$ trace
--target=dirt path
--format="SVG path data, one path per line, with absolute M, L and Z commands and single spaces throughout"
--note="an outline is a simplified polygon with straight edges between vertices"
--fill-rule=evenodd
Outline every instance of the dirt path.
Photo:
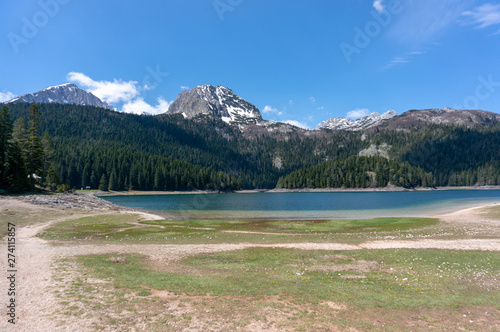
M 0 321 L 0 331 L 81 331 L 82 329 L 76 321 L 64 326 L 57 326 L 57 322 L 53 317 L 53 313 L 62 308 L 52 289 L 53 283 L 53 275 L 52 266 L 56 260 L 66 257 L 83 254 L 93 251 L 70 246 L 64 248 L 53 246 L 47 241 L 36 237 L 37 234 L 54 224 L 65 221 L 98 214 L 103 215 L 121 213 L 116 211 L 102 211 L 98 213 L 89 211 L 88 213 L 78 213 L 55 219 L 40 224 L 21 227 L 16 230 L 16 252 L 17 273 L 16 284 L 17 322 L 15 326 L 6 322 L 6 318 Z M 149 214 L 137 212 L 142 220 L 154 220 L 163 218 Z M 2 258 L 0 262 L 1 271 L 7 271 L 7 260 Z M 6 277 L 1 279 L 0 288 L 5 291 L 8 287 Z M 0 207 L 7 207 L 11 208 L 18 205 L 2 201 Z M 7 303 L 8 299 L 6 292 L 2 292 L 2 304 Z M 4 240 L 2 246 L 2 254 L 7 252 L 7 246 Z M 114 248 L 118 252 L 124 248 Z M 44 209 L 38 206 L 39 210 Z
M 150 259 L 162 262 L 181 259 L 191 255 L 244 249 L 253 247 L 274 248 L 293 248 L 307 250 L 346 250 L 406 248 L 419 249 L 479 250 L 500 251 L 500 239 L 469 239 L 447 240 L 426 239 L 420 240 L 385 240 L 369 241 L 356 245 L 340 243 L 298 243 L 276 244 L 255 244 L 249 243 L 227 244 L 166 245 L 150 244 L 117 244 L 91 245 L 71 244 L 60 246 L 53 246 L 47 241 L 36 237 L 37 234 L 55 223 L 97 213 L 76 214 L 62 218 L 56 218 L 38 225 L 25 227 L 17 229 L 17 267 L 18 271 L 16 285 L 18 290 L 17 301 L 18 324 L 14 327 L 6 322 L 5 318 L 0 321 L 0 331 L 78 331 L 83 330 L 78 322 L 69 320 L 65 326 L 58 326 L 53 314 L 62 308 L 52 289 L 53 283 L 53 272 L 51 266 L 57 259 L 79 255 L 114 253 L 139 253 L 150 257 Z M 439 217 L 449 223 L 476 223 L 487 222 L 488 227 L 499 228 L 500 221 L 481 217 L 483 209 L 475 208 Z M 1 277 L 1 290 L 7 289 L 6 277 Z M 6 260 L 1 258 L 0 262 L 2 271 L 7 271 Z M 2 291 L 2 303 L 7 303 L 6 292 Z M 144 215 L 143 218 L 150 219 L 157 216 Z M 110 211 L 102 214 L 121 213 L 116 211 Z M 6 248 L 6 244 L 3 240 L 1 248 Z M 2 253 L 6 253 L 6 249 L 2 249 Z

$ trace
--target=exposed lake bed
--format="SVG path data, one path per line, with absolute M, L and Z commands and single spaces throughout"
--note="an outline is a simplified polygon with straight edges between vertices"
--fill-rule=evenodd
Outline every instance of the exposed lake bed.
M 36 323 L 57 330 L 85 331 L 108 328 L 118 329 L 201 330 L 217 325 L 222 330 L 294 330 L 297 325 L 321 327 L 325 330 L 361 330 L 383 329 L 404 330 L 409 326 L 414 330 L 428 330 L 436 326 L 440 329 L 494 331 L 500 327 L 499 289 L 500 203 L 495 194 L 476 193 L 474 197 L 455 192 L 439 203 L 454 211 L 434 218 L 375 218 L 375 214 L 363 220 L 321 220 L 253 219 L 229 220 L 234 210 L 215 211 L 227 217 L 220 220 L 170 220 L 142 214 L 133 208 L 154 214 L 158 211 L 137 207 L 120 207 L 105 201 L 100 205 L 89 205 L 99 201 L 80 195 L 52 195 L 41 199 L 0 198 L 1 219 L 19 224 L 20 269 L 31 281 L 22 285 L 21 312 L 37 318 L 37 322 L 20 319 L 20 327 L 36 329 Z M 312 204 L 313 210 L 300 209 L 296 203 L 294 213 L 310 212 L 318 217 L 314 201 L 329 202 L 313 193 L 249 193 L 243 194 L 161 196 L 203 208 L 207 206 L 223 207 L 245 200 L 243 213 L 255 213 L 258 201 L 266 201 L 271 212 L 286 203 L 273 201 L 292 196 L 296 202 Z M 355 201 L 366 201 L 369 193 L 354 193 Z M 420 198 L 418 208 L 438 212 Z M 389 204 L 393 196 L 382 193 L 382 204 Z M 411 204 L 418 196 L 410 196 L 404 203 Z M 202 205 L 206 198 L 214 205 Z M 342 199 L 333 195 L 337 204 Z M 120 303 L 127 302 L 127 311 Z

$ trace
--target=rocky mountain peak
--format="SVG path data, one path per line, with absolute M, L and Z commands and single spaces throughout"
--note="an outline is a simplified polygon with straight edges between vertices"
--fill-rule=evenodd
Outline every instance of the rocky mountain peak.
M 412 110 L 404 113 L 396 118 L 393 119 L 386 125 L 391 129 L 412 127 L 432 124 L 454 126 L 458 126 L 470 128 L 478 126 L 484 126 L 486 127 L 493 126 L 500 123 L 500 115 L 495 113 L 477 110 L 458 110 L 446 107 L 442 109 L 434 109 Z
M 216 87 L 212 85 L 201 85 L 192 89 L 181 92 L 174 103 L 171 104 L 166 114 L 181 114 L 186 118 L 192 118 L 201 114 L 208 115 L 212 115 L 220 118 L 227 123 L 234 124 L 232 123 L 241 124 L 256 123 L 263 120 L 260 112 L 255 106 L 238 96 L 230 89 L 220 85 Z
M 114 110 L 114 107 L 100 99 L 91 93 L 81 89 L 77 85 L 70 83 L 49 87 L 34 93 L 22 95 L 7 102 L 8 103 L 16 103 L 20 102 L 35 103 L 49 103 L 72 104 L 91 106 Z
M 398 115 L 393 109 L 382 114 L 375 112 L 356 120 L 352 120 L 347 118 L 341 117 L 337 117 L 329 119 L 320 123 L 316 128 L 317 130 L 322 129 L 338 130 L 359 131 L 369 128 L 378 124 L 385 120 L 388 120 Z

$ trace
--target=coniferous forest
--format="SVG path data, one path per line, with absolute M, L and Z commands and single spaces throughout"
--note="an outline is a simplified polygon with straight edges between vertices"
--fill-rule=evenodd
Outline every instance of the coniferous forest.
M 231 190 L 261 188 L 370 188 L 391 186 L 406 187 L 500 185 L 500 129 L 498 124 L 468 128 L 458 126 L 432 125 L 416 126 L 402 130 L 391 130 L 382 126 L 359 132 L 337 131 L 317 131 L 312 134 L 290 132 L 285 135 L 249 135 L 217 118 L 199 117 L 188 120 L 179 115 L 161 115 L 157 116 L 125 114 L 89 106 L 50 104 L 33 105 L 21 103 L 2 106 L 0 118 L 0 189 L 19 192 L 41 188 L 63 191 L 82 188 L 106 190 Z M 386 145 L 386 155 L 361 156 L 360 151 Z

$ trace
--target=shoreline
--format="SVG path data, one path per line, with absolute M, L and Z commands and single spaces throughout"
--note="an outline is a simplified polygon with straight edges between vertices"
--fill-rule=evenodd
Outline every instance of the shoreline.
M 96 196 L 120 196 L 173 195 L 191 195 L 224 194 L 233 193 L 237 194 L 260 193 L 319 193 L 354 192 L 400 192 L 423 191 L 451 191 L 455 190 L 459 191 L 464 190 L 500 190 L 500 186 L 471 186 L 451 187 L 428 187 L 412 188 L 412 189 L 400 187 L 368 188 L 318 188 L 314 189 L 310 188 L 296 189 L 257 189 L 230 191 L 206 190 L 182 191 L 114 191 L 112 192 L 96 191 L 76 190 L 80 194 L 90 194 Z
M 7 200 L 13 200 L 67 211 L 71 215 L 73 210 L 80 210 L 87 211 L 91 214 L 107 210 L 114 211 L 118 214 L 126 214 L 135 213 L 140 215 L 142 220 L 181 220 L 178 215 L 167 215 L 144 209 L 131 208 L 115 204 L 89 193 L 82 193 L 76 194 L 37 195 L 32 195 L 9 197 L 4 196 L 0 197 L 0 201 Z M 320 217 L 322 216 L 310 217 L 306 216 L 302 217 L 292 218 L 288 216 L 277 216 L 259 217 L 261 216 L 239 218 L 238 216 L 226 217 L 205 216 L 205 218 L 212 220 L 249 220 L 253 219 L 258 220 L 278 220 L 289 221 L 312 220 L 354 219 L 372 219 L 369 217 L 354 216 Z M 500 201 L 497 202 L 477 203 L 472 206 L 463 207 L 463 206 L 452 209 L 445 209 L 449 211 L 434 211 L 434 213 L 419 215 L 411 215 L 411 217 L 434 218 L 442 219 L 441 218 L 453 216 L 466 215 L 476 210 L 498 206 L 500 205 Z M 383 217 L 403 217 L 403 215 L 398 215 L 388 214 Z M 372 218 L 377 218 L 383 216 L 372 216 Z
M 141 209 L 131 208 L 109 202 L 104 199 L 88 194 L 57 194 L 41 198 L 36 195 L 9 197 L 0 197 L 0 203 L 11 200 L 26 203 L 37 206 L 65 211 L 68 217 L 73 215 L 74 211 L 90 215 L 105 213 L 126 214 L 138 214 L 142 220 L 178 220 L 175 215 L 166 216 L 146 209 Z M 472 206 L 462 207 L 464 206 L 457 207 L 452 210 L 411 217 L 428 218 L 434 218 L 445 221 L 450 218 L 457 219 L 461 219 L 465 222 L 472 223 L 468 219 L 473 215 L 477 218 L 477 212 L 481 210 L 488 209 L 500 206 L 500 201 L 477 203 Z M 319 217 L 311 218 L 307 217 L 299 218 L 280 217 L 256 218 L 239 218 L 237 217 L 207 218 L 211 220 L 271 220 L 292 221 L 313 220 L 356 219 L 365 219 L 380 218 L 380 216 L 364 217 L 352 217 L 346 217 L 334 218 L 330 217 L 324 218 Z M 408 217 L 410 216 L 394 215 L 386 217 Z
M 480 204 L 472 207 L 462 208 L 461 208 L 452 212 L 436 215 L 432 216 L 432 218 L 436 218 L 440 219 L 445 217 L 466 216 L 478 210 L 490 208 L 499 206 L 500 202 L 496 203 L 494 203 Z

